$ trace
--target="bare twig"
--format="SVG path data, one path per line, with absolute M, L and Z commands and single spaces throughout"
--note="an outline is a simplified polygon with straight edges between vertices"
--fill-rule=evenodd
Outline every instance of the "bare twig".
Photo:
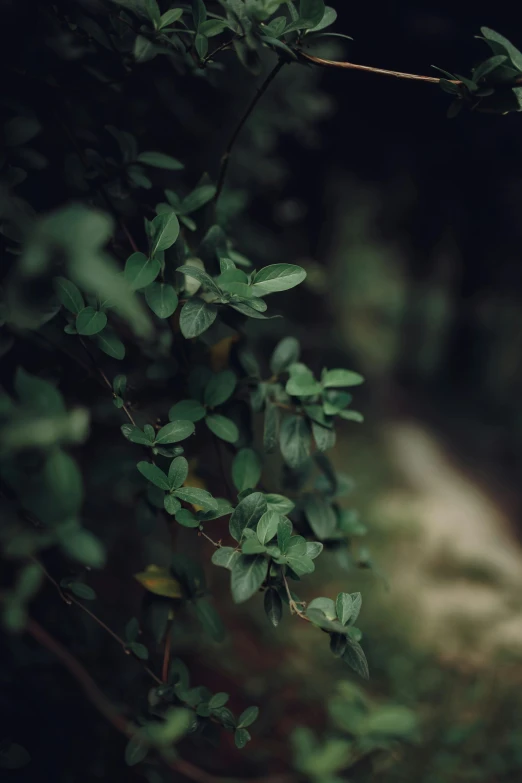
M 80 336 L 80 343 L 89 357 L 95 370 L 97 371 L 104 383 L 108 387 L 114 399 L 116 395 L 113 390 L 112 384 L 103 370 L 97 363 L 95 358 L 88 348 L 84 340 Z M 127 406 L 123 403 L 122 408 L 130 421 L 135 426 L 137 426 L 135 421 Z
M 277 63 L 259 87 L 233 132 L 222 157 L 214 202 L 217 204 L 223 189 L 230 158 L 233 148 L 240 133 L 252 112 L 260 99 L 266 91 L 285 63 L 284 59 L 279 59 Z
M 282 576 L 288 599 L 291 613 L 297 614 L 300 618 L 310 623 L 310 620 L 299 607 L 306 605 L 302 602 L 297 602 L 293 599 L 288 583 L 287 579 L 285 574 L 283 572 Z
M 406 73 L 383 69 L 346 62 L 330 60 L 314 56 L 306 53 L 301 50 L 298 53 L 300 57 L 319 66 L 355 70 L 396 77 L 402 79 L 413 80 L 437 84 L 441 81 L 441 77 L 432 77 Z M 458 85 L 462 83 L 460 80 L 447 80 L 454 84 Z
M 132 736 L 137 727 L 120 715 L 99 688 L 85 668 L 71 654 L 63 645 L 51 636 L 35 620 L 29 619 L 26 630 L 36 641 L 55 655 L 70 672 L 83 689 L 87 697 L 100 713 L 119 731 L 127 736 Z

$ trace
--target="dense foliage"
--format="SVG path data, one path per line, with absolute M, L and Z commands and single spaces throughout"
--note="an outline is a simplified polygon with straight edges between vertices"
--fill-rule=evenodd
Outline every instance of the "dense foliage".
M 229 655 L 223 603 L 239 605 L 262 593 L 256 609 L 281 634 L 292 619 L 310 625 L 337 657 L 364 679 L 370 675 L 357 623 L 362 601 L 360 592 L 313 596 L 315 560 L 329 558 L 347 570 L 372 566 L 367 550 L 353 543 L 366 532 L 355 510 L 342 504 L 351 482 L 335 471 L 326 453 L 333 447 L 340 421 L 355 427 L 363 418 L 351 403 L 364 378 L 352 369 L 325 367 L 314 373 L 315 359 L 304 362 L 299 341 L 287 334 L 277 341 L 264 340 L 261 322 L 277 318 L 278 294 L 296 288 L 307 278 L 304 267 L 248 253 L 234 238 L 248 214 L 248 195 L 227 186 L 228 171 L 241 130 L 280 71 L 337 65 L 308 51 L 333 33 L 336 12 L 321 0 L 229 0 L 169 5 L 152 0 L 84 1 L 36 10 L 31 34 L 11 61 L 12 89 L 4 103 L 4 150 L 0 199 L 4 248 L 1 345 L 6 379 L 0 400 L 3 562 L 2 619 L 15 641 L 24 632 L 60 659 L 102 714 L 126 739 L 125 761 L 141 765 L 152 782 L 169 766 L 198 780 L 198 769 L 173 747 L 179 741 L 218 744 L 230 732 L 238 750 L 246 747 L 259 711 L 236 692 L 232 711 L 230 693 L 200 683 L 191 665 L 194 652 L 206 647 L 216 657 Z M 328 702 L 329 720 L 321 737 L 307 727 L 293 727 L 290 765 L 299 777 L 332 780 L 368 755 L 417 738 L 416 716 L 404 707 L 380 705 L 347 678 Z M 435 81 L 454 98 L 450 113 L 461 107 L 502 112 L 521 109 L 522 55 L 503 37 L 484 27 L 482 34 L 494 54 L 466 77 L 450 74 Z M 51 615 L 65 606 L 118 643 L 132 672 L 119 676 L 119 663 L 106 681 L 111 700 L 100 691 L 87 664 L 100 643 L 92 631 L 68 632 Z M 249 74 L 265 76 L 219 150 L 203 133 L 208 116 L 222 118 L 234 104 L 226 85 L 230 51 Z M 7 736 L 0 752 L 0 765 L 12 769 L 30 761 L 27 750 Z M 113 573 L 138 598 L 106 613 Z M 155 123 L 172 122 L 172 147 L 155 149 Z M 215 566 L 230 572 L 230 589 L 223 593 Z

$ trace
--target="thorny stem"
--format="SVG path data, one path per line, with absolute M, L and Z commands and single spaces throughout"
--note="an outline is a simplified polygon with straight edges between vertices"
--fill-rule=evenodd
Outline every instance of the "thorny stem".
M 223 189 L 231 154 L 238 137 L 240 133 L 258 102 L 282 68 L 286 61 L 280 58 L 277 63 L 269 73 L 256 92 L 233 132 L 231 136 L 221 160 L 221 164 L 218 179 L 214 203 L 217 204 Z

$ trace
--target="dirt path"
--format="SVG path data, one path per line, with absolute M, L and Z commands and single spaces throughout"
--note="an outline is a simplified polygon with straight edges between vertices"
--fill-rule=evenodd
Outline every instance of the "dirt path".
M 415 603 L 419 616 L 418 639 L 437 645 L 440 640 L 448 651 L 448 636 L 451 640 L 450 649 L 457 655 L 463 649 L 478 660 L 501 647 L 522 651 L 522 549 L 511 531 L 509 521 L 482 490 L 455 468 L 434 435 L 420 426 L 407 422 L 396 422 L 387 426 L 384 432 L 384 442 L 390 458 L 409 489 L 391 491 L 378 500 L 378 514 L 386 525 L 402 525 L 410 519 L 415 535 L 402 539 L 400 555 L 390 558 L 387 568 L 395 601 L 399 595 Z

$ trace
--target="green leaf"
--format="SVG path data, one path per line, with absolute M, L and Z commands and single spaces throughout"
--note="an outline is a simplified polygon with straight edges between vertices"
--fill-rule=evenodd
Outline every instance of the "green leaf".
M 136 426 L 129 424 L 125 424 L 121 426 L 122 434 L 130 441 L 134 443 L 147 446 L 152 444 L 153 440 L 148 435 L 143 432 Z
M 252 555 L 267 552 L 266 547 L 261 543 L 255 538 L 248 538 L 243 542 L 242 547 L 242 553 L 248 555 Z
M 165 490 L 170 490 L 170 485 L 167 476 L 161 469 L 151 463 L 144 461 L 142 461 L 137 464 L 138 471 L 150 482 L 160 489 Z
M 144 644 L 137 642 L 132 642 L 128 644 L 128 648 L 138 659 L 143 660 L 148 660 L 149 656 L 148 649 Z
M 367 660 L 363 650 L 359 643 L 354 640 L 347 637 L 347 645 L 345 651 L 342 656 L 342 660 L 346 663 L 358 674 L 364 679 L 369 679 L 369 672 Z
M 106 560 L 104 547 L 101 543 L 93 534 L 86 530 L 80 528 L 69 531 L 66 535 L 62 536 L 60 542 L 67 554 L 87 566 L 94 568 L 102 568 Z
M 349 421 L 354 421 L 359 423 L 363 423 L 364 419 L 363 415 L 359 412 L 354 410 L 344 410 L 339 413 L 339 416 L 343 419 Z
M 167 11 L 163 14 L 161 16 L 159 29 L 169 26 L 173 24 L 181 18 L 183 13 L 183 9 L 179 8 L 175 8 Z
M 237 727 L 240 728 L 245 728 L 253 724 L 257 720 L 259 713 L 259 708 L 256 706 L 251 706 L 246 709 L 239 717 Z
M 225 628 L 219 615 L 211 603 L 206 598 L 197 598 L 194 602 L 196 613 L 205 631 L 214 641 L 219 642 L 223 641 L 226 635 Z M 224 694 L 227 698 L 218 706 L 223 706 L 228 698 L 228 694 Z M 211 706 L 211 699 L 208 706 Z
M 257 555 L 253 556 L 241 555 L 234 562 L 231 572 L 231 588 L 233 600 L 237 604 L 245 602 L 257 592 L 263 583 L 266 577 L 268 568 L 268 561 L 264 555 Z
M 214 322 L 217 316 L 217 310 L 215 306 L 207 303 L 203 300 L 197 297 L 193 297 L 186 302 L 181 311 L 180 318 L 180 328 L 183 335 L 186 339 L 194 338 L 205 332 Z
M 290 513 L 295 507 L 294 502 L 288 498 L 282 495 L 271 493 L 265 493 L 265 499 L 267 503 L 267 509 L 271 511 L 277 511 L 279 514 L 284 515 Z
M 255 296 L 264 296 L 271 293 L 283 291 L 290 289 L 300 284 L 306 277 L 306 271 L 297 265 L 287 264 L 278 264 L 270 265 L 260 270 L 255 276 L 253 280 L 253 291 Z
M 189 469 L 187 460 L 183 456 L 179 456 L 171 461 L 168 473 L 168 478 L 171 489 L 176 489 L 184 483 L 188 475 Z
M 181 487 L 176 489 L 175 494 L 179 499 L 193 505 L 199 506 L 204 510 L 215 510 L 218 506 L 217 500 L 207 491 L 199 488 L 189 487 Z
M 347 643 L 347 639 L 344 635 L 336 633 L 332 633 L 330 636 L 330 649 L 332 653 L 335 657 L 342 657 L 346 649 Z
M 300 364 L 295 364 L 290 367 L 290 377 L 286 384 L 285 390 L 289 395 L 301 397 L 313 396 L 319 394 L 322 390 L 322 386 L 314 377 L 312 372 L 306 367 Z
M 339 391 L 332 389 L 327 389 L 323 395 L 323 410 L 325 415 L 330 416 L 337 414 L 349 405 L 353 398 L 351 394 L 347 392 Z
M 199 32 L 208 38 L 213 37 L 219 34 L 229 27 L 228 23 L 224 20 L 216 19 L 209 19 L 201 24 L 199 27 Z
M 61 304 L 70 312 L 75 315 L 79 313 L 85 306 L 83 297 L 76 285 L 69 280 L 63 277 L 56 277 L 54 280 L 54 285 L 56 293 Z
M 509 57 L 513 65 L 517 70 L 522 71 L 522 53 L 509 41 L 501 35 L 488 27 L 481 27 L 481 32 L 484 37 L 489 42 L 500 45 Z M 494 46 L 491 47 L 495 55 L 499 53 Z
M 320 23 L 325 13 L 325 7 L 324 0 L 300 0 L 299 13 L 300 20 L 306 20 L 306 27 L 312 27 Z
M 316 536 L 321 540 L 327 539 L 333 535 L 336 529 L 337 523 L 335 512 L 331 505 L 323 498 L 316 494 L 307 494 L 304 498 L 303 507 L 306 518 Z
M 286 556 L 287 563 L 298 576 L 300 576 L 311 573 L 315 570 L 315 565 L 311 559 L 306 554 L 300 555 L 295 555 L 289 552 Z
M 221 547 L 216 549 L 212 556 L 211 560 L 213 564 L 219 566 L 232 570 L 235 560 L 240 556 L 239 552 L 231 547 Z
M 138 735 L 131 738 L 127 744 L 125 750 L 125 763 L 129 766 L 135 766 L 143 761 L 147 756 L 151 745 Z
M 160 22 L 161 14 L 157 1 L 158 0 L 144 0 L 145 9 L 149 17 L 153 23 L 155 27 L 158 27 Z
M 196 188 L 186 197 L 182 200 L 179 212 L 184 215 L 196 211 L 213 199 L 216 193 L 216 187 L 213 185 L 201 185 Z
M 51 415 L 65 413 L 65 408 L 62 396 L 58 390 L 49 382 L 27 372 L 23 368 L 18 367 L 15 374 L 14 385 L 15 391 L 21 403 L 28 409 L 42 415 Z
M 359 385 L 364 382 L 364 378 L 359 374 L 352 371 L 341 369 L 334 369 L 325 372 L 322 378 L 322 384 L 324 388 L 337 387 L 347 387 Z
M 170 515 L 174 517 L 181 508 L 181 503 L 175 496 L 167 493 L 164 497 L 164 505 L 165 511 Z
M 207 15 L 207 11 L 203 0 L 191 0 L 192 10 L 192 14 L 195 28 L 198 30 L 201 24 L 206 21 Z
M 178 238 L 180 229 L 178 220 L 174 212 L 159 214 L 152 222 L 152 239 L 150 256 L 154 257 L 157 252 L 168 249 L 175 243 Z
M 318 542 L 308 542 L 307 540 L 306 547 L 306 555 L 312 560 L 316 558 L 320 555 L 324 548 L 322 543 Z
M 240 541 L 243 535 L 243 531 L 248 528 L 254 529 L 262 516 L 266 512 L 267 508 L 266 500 L 261 492 L 254 492 L 240 501 L 230 518 L 229 525 L 230 534 L 236 541 Z
M 96 341 L 99 348 L 110 357 L 115 359 L 122 360 L 125 355 L 125 346 L 118 336 L 111 330 L 106 329 L 101 333 L 96 336 Z
M 277 590 L 271 586 L 265 591 L 264 598 L 264 610 L 269 620 L 274 627 L 277 627 L 282 618 L 283 610 L 282 601 Z
M 201 60 L 205 58 L 208 52 L 208 40 L 205 36 L 198 32 L 195 37 L 195 48 L 198 55 Z
M 336 606 L 333 600 L 329 598 L 323 597 L 318 597 L 309 602 L 307 609 L 313 610 L 314 609 L 323 612 L 327 619 L 333 621 L 336 619 L 337 615 L 336 610 Z
M 277 512 L 271 511 L 266 511 L 260 519 L 257 525 L 257 536 L 261 544 L 265 545 L 275 536 L 278 530 L 278 526 L 281 520 L 281 516 Z
M 324 452 L 334 447 L 336 440 L 336 434 L 333 428 L 321 426 L 315 420 L 311 424 L 313 436 L 319 451 Z
M 57 447 L 47 457 L 43 471 L 43 477 L 51 496 L 47 502 L 47 513 L 57 521 L 75 516 L 80 510 L 83 500 L 83 482 L 81 473 L 75 460 L 68 454 Z
M 76 318 L 76 328 L 78 333 L 82 335 L 89 336 L 95 335 L 103 330 L 107 323 L 107 317 L 104 312 L 98 311 L 91 307 L 86 307 L 79 312 Z
M 362 597 L 360 592 L 354 592 L 356 593 L 351 593 L 352 605 L 351 615 L 347 622 L 349 625 L 353 625 L 358 618 L 361 609 L 362 603 Z
M 127 383 L 127 378 L 124 374 L 119 374 L 114 377 L 113 383 L 113 389 L 116 394 L 122 397 L 125 395 Z
M 266 453 L 273 453 L 276 447 L 279 438 L 281 413 L 279 408 L 271 402 L 267 401 L 265 408 L 263 439 L 263 447 Z
M 157 277 L 160 271 L 161 267 L 159 259 L 152 257 L 148 258 L 144 253 L 139 252 L 135 252 L 127 259 L 124 271 L 125 277 L 133 290 L 137 290 L 148 287 Z
M 248 488 L 255 488 L 261 477 L 262 464 L 260 459 L 256 452 L 249 448 L 242 448 L 236 455 L 232 464 L 232 479 L 235 487 L 240 492 Z
M 324 29 L 332 24 L 336 21 L 337 17 L 337 13 L 333 7 L 326 6 L 321 20 L 313 27 L 308 30 L 307 33 L 317 32 Z
M 67 582 L 67 588 L 76 596 L 83 599 L 88 600 L 92 600 L 96 599 L 96 593 L 90 586 L 80 582 Z
M 291 364 L 298 362 L 300 353 L 300 345 L 298 340 L 293 337 L 289 336 L 282 339 L 275 348 L 270 360 L 270 369 L 273 374 L 277 375 L 287 370 Z
M 205 418 L 205 422 L 208 427 L 216 436 L 225 441 L 231 443 L 237 442 L 239 435 L 238 429 L 235 423 L 229 418 L 219 414 L 210 414 Z
M 139 162 L 149 166 L 169 170 L 181 170 L 185 167 L 181 162 L 169 155 L 159 152 L 151 151 L 147 151 L 139 154 L 137 158 Z
M 212 376 L 207 385 L 204 392 L 204 403 L 211 408 L 222 404 L 230 398 L 234 391 L 237 381 L 235 373 L 230 370 L 225 370 Z
M 235 744 L 238 749 L 243 749 L 251 738 L 250 733 L 244 728 L 237 728 L 234 734 L 234 740 Z
M 337 595 L 336 604 L 336 609 L 337 617 L 342 624 L 346 625 L 351 618 L 353 607 L 353 602 L 350 593 L 340 593 Z
M 194 423 L 190 421 L 179 420 L 171 422 L 160 429 L 156 436 L 156 443 L 165 445 L 181 441 L 192 435 L 195 431 Z
M 206 410 L 200 402 L 196 400 L 182 400 L 171 407 L 169 411 L 169 419 L 172 420 L 182 419 L 187 421 L 196 422 L 202 419 L 206 414 Z
M 164 319 L 169 318 L 175 311 L 178 305 L 178 297 L 174 288 L 170 284 L 153 282 L 145 288 L 144 294 L 147 304 L 157 317 Z
M 309 426 L 307 422 L 303 417 L 295 415 L 290 415 L 284 419 L 280 432 L 280 446 L 282 455 L 285 461 L 291 468 L 295 469 L 301 466 L 308 460 L 311 450 L 311 434 Z
M 180 508 L 175 515 L 177 521 L 183 526 L 190 528 L 194 528 L 199 527 L 200 524 L 198 518 L 190 511 L 186 509 Z
M 37 135 L 41 129 L 40 123 L 33 117 L 18 116 L 7 121 L 4 125 L 4 144 L 9 147 L 14 146 L 24 145 Z
M 277 531 L 277 537 L 278 545 L 280 549 L 285 554 L 292 536 L 292 524 L 290 520 L 285 517 L 279 521 Z
M 218 285 L 214 280 L 205 270 L 194 264 L 186 264 L 175 269 L 179 273 L 196 280 L 204 286 L 218 295 L 222 295 Z
M 223 706 L 228 702 L 230 697 L 228 693 L 223 692 L 219 692 L 211 697 L 209 701 L 209 707 L 212 709 L 217 709 Z
M 128 642 L 133 642 L 138 638 L 140 629 L 139 622 L 134 616 L 127 624 L 125 628 L 125 640 Z

